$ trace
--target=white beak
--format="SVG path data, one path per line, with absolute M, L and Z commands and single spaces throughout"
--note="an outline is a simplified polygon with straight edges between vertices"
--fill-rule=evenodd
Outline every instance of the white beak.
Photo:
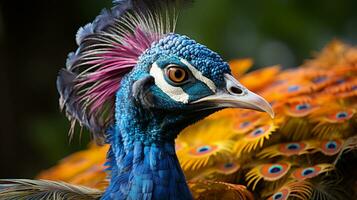
M 251 109 L 259 111 L 267 112 L 274 119 L 274 112 L 271 106 L 265 99 L 258 95 L 250 91 L 238 82 L 234 77 L 229 74 L 225 74 L 226 89 L 224 90 L 217 91 L 217 93 L 213 95 L 207 96 L 193 102 L 190 104 L 202 103 L 206 102 L 212 104 L 212 102 L 215 106 L 223 108 L 240 108 Z

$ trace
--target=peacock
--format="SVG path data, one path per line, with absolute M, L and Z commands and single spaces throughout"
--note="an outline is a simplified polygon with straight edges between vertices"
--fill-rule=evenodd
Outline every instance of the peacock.
M 93 140 L 88 149 L 74 154 L 64 159 L 56 166 L 41 173 L 37 180 L 19 179 L 0 180 L 0 199 L 227 199 L 270 199 L 274 200 L 295 199 L 356 199 L 357 183 L 356 163 L 357 128 L 357 49 L 336 40 L 325 47 L 321 52 L 298 68 L 283 70 L 277 65 L 246 73 L 252 64 L 252 59 L 243 59 L 226 62 L 216 53 L 186 36 L 174 32 L 178 10 L 189 1 L 169 0 L 156 1 L 142 0 L 113 0 L 114 7 L 103 11 L 94 21 L 79 29 L 76 38 L 78 49 L 69 55 L 65 68 L 60 70 L 57 81 L 57 86 L 60 96 L 60 105 L 70 122 L 70 137 L 74 135 L 76 124 L 89 130 L 92 134 Z

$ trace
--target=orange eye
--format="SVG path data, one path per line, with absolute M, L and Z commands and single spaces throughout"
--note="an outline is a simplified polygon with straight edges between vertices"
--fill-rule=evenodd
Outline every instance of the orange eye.
M 168 77 L 172 82 L 177 83 L 181 83 L 186 80 L 188 76 L 187 72 L 183 69 L 178 67 L 171 67 L 167 69 L 167 73 L 166 71 Z

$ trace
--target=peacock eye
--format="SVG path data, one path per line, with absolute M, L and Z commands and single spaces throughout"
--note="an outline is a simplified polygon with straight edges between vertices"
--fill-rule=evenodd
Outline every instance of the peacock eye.
M 170 81 L 172 81 L 174 83 L 181 83 L 187 80 L 188 78 L 188 74 L 186 70 L 182 68 L 174 66 L 168 68 L 167 67 L 166 74 Z

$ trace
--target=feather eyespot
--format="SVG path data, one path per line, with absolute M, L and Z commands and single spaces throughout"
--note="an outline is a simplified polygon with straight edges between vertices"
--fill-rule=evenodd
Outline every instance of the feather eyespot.
M 263 133 L 264 132 L 262 128 L 259 128 L 255 130 L 251 133 L 255 136 L 257 136 Z
M 239 133 L 244 133 L 254 128 L 254 124 L 251 121 L 247 120 L 248 121 L 239 122 L 234 125 L 234 129 Z
M 342 146 L 342 141 L 340 140 L 325 140 L 327 141 L 323 141 L 320 146 L 320 149 L 323 154 L 331 156 L 334 155 L 340 151 Z
M 205 141 L 207 142 L 201 141 L 197 144 L 198 141 L 193 138 L 193 141 L 187 140 L 188 143 L 186 148 L 178 152 L 177 155 L 183 170 L 195 170 L 206 166 L 210 163 L 221 161 L 227 161 L 227 158 L 230 158 L 231 156 L 232 141 L 228 140 L 224 140 L 216 141 L 210 137 L 214 141 Z M 199 140 L 204 140 L 201 136 Z
M 271 125 L 264 125 L 266 126 L 262 126 L 255 129 L 250 132 L 246 137 L 249 138 L 257 138 L 263 135 L 269 131 L 271 127 L 269 126 Z
M 204 146 L 200 146 L 190 150 L 190 154 L 193 155 L 199 156 L 202 155 L 208 154 L 216 150 L 218 147 L 214 145 L 202 145 Z
M 346 82 L 347 81 L 343 78 L 339 79 L 335 82 L 338 84 L 341 84 Z
M 289 152 L 292 153 L 296 153 L 298 152 L 306 146 L 304 143 L 286 143 L 288 144 L 283 145 L 285 144 L 281 145 L 281 151 Z
M 197 152 L 199 152 L 200 153 L 205 152 L 210 150 L 210 147 L 208 146 L 204 146 L 199 148 L 198 147 Z
M 301 175 L 304 176 L 308 176 L 314 173 L 315 171 L 315 169 L 310 167 L 311 168 L 307 168 L 302 171 Z
M 270 181 L 276 180 L 280 178 L 286 174 L 290 167 L 288 164 L 267 164 L 262 166 L 260 171 L 263 176 L 264 176 L 266 180 L 272 180 Z
M 284 188 L 279 191 L 273 194 L 268 200 L 287 200 L 287 199 L 289 196 L 291 191 L 287 188 Z
M 304 110 L 306 110 L 310 108 L 310 104 L 304 103 L 302 104 L 300 104 L 296 105 L 295 109 L 299 111 Z
M 225 169 L 230 168 L 234 166 L 234 163 L 225 163 L 223 166 Z
M 285 196 L 283 192 L 278 192 L 276 193 L 272 196 L 272 199 L 274 200 L 282 200 Z
M 279 173 L 282 169 L 283 168 L 279 165 L 274 165 L 272 166 L 268 169 L 269 173 L 274 174 Z
M 289 163 L 269 163 L 265 164 L 259 165 L 250 170 L 246 175 L 246 179 L 248 182 L 248 186 L 252 185 L 253 190 L 254 190 L 258 182 L 262 179 L 266 181 L 276 181 L 280 179 L 286 175 L 289 171 L 291 166 Z
M 186 81 L 188 78 L 188 72 L 184 69 L 180 67 L 175 66 L 171 66 L 166 69 L 166 75 L 170 81 L 171 81 L 176 84 L 182 83 Z
M 264 133 L 264 131 L 263 127 L 259 127 L 261 128 L 258 128 L 252 131 L 250 135 L 252 137 L 257 137 Z
M 278 200 L 282 199 L 283 195 L 281 192 L 277 192 L 279 193 L 274 194 L 273 198 L 274 200 Z
M 318 164 L 320 165 L 310 166 L 312 167 L 300 168 L 296 169 L 292 174 L 293 177 L 299 180 L 304 180 L 306 179 L 315 177 L 322 173 L 333 170 L 335 168 L 330 164 Z
M 336 149 L 337 145 L 335 141 L 331 141 L 329 142 L 325 145 L 326 149 Z
M 300 149 L 300 145 L 296 143 L 290 143 L 292 144 L 288 144 L 287 147 L 288 150 L 295 150 Z
M 288 156 L 293 155 L 299 154 L 300 153 L 305 149 L 306 145 L 307 144 L 301 143 L 288 143 L 284 144 L 281 144 L 279 147 L 279 151 L 283 153 L 283 154 Z
M 351 91 L 357 90 L 357 85 L 353 85 L 351 89 L 353 90 Z
M 318 175 L 321 170 L 321 168 L 316 166 L 314 167 L 300 168 L 295 171 L 294 170 L 293 176 L 298 179 L 301 180 L 307 179 L 308 178 L 312 178 Z
M 287 88 L 288 92 L 295 92 L 299 90 L 301 88 L 297 85 L 292 85 Z
M 345 122 L 347 120 L 351 119 L 354 114 L 355 113 L 351 110 L 343 110 L 345 111 L 340 111 L 334 112 L 327 116 L 328 120 L 334 123 L 339 122 Z
M 239 126 L 240 128 L 244 128 L 251 124 L 251 122 L 247 121 L 242 122 Z
M 226 163 L 221 163 L 217 165 L 217 170 L 219 173 L 228 174 L 226 175 L 231 174 L 237 171 L 240 167 L 239 165 L 233 162 L 224 162 Z
M 249 132 L 243 137 L 235 143 L 234 150 L 238 156 L 243 152 L 249 152 L 256 149 L 256 148 L 264 146 L 263 145 L 265 140 L 269 139 L 270 137 L 276 129 L 277 128 L 272 122 L 271 124 L 258 127 L 255 129 Z
M 317 77 L 312 80 L 312 82 L 317 84 L 320 83 L 321 83 L 327 80 L 327 77 L 325 76 L 319 76 L 321 77 Z
M 306 102 L 302 103 L 293 103 L 286 107 L 286 114 L 293 117 L 304 117 L 308 115 L 314 111 L 315 109 L 316 111 L 317 106 L 311 104 Z
M 262 119 L 263 118 L 255 117 L 250 117 L 250 118 L 242 120 L 240 119 L 236 122 L 233 125 L 234 131 L 235 129 L 235 133 L 242 134 L 249 132 L 255 128 L 259 123 Z
M 301 141 L 303 142 L 294 142 L 278 144 L 268 147 L 264 149 L 259 153 L 258 154 L 259 157 L 266 158 L 268 157 L 271 158 L 278 156 L 286 156 L 288 157 L 296 155 L 302 155 L 310 152 L 308 151 L 311 150 L 312 147 L 310 142 L 306 141 Z
M 336 118 L 339 119 L 343 119 L 347 117 L 348 115 L 348 113 L 346 112 L 339 112 L 336 114 Z
M 297 181 L 293 180 L 295 181 L 285 183 L 281 188 L 273 193 L 267 200 L 286 200 L 291 199 L 288 197 L 298 197 L 298 199 L 311 199 L 312 188 L 310 183 L 306 181 Z
M 308 151 L 311 147 L 311 145 L 307 142 L 293 142 L 289 143 L 284 143 L 271 146 L 264 149 L 259 153 L 258 152 L 258 156 L 264 158 L 268 157 L 272 158 L 278 156 L 287 156 L 289 157 L 295 155 L 300 155 L 308 153 Z

